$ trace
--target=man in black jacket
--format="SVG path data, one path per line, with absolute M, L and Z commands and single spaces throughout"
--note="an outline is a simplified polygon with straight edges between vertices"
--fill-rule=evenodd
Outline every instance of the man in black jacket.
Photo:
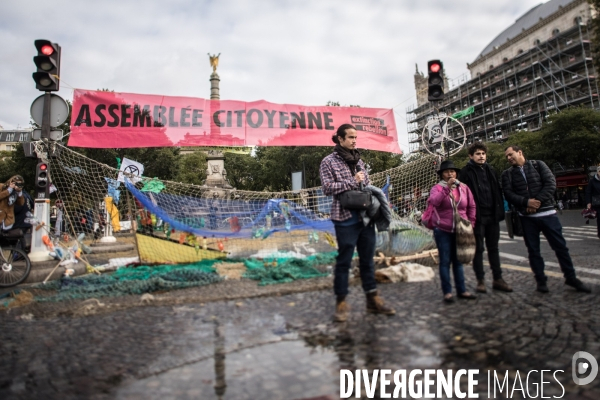
M 540 232 L 542 232 L 555 253 L 557 257 L 567 285 L 574 287 L 578 291 L 590 293 L 592 291 L 578 279 L 564 238 L 562 234 L 562 227 L 554 209 L 553 196 L 556 189 L 556 179 L 548 167 L 543 161 L 526 161 L 521 148 L 517 146 L 508 146 L 505 151 L 505 156 L 512 167 L 504 171 L 502 175 L 502 185 L 506 200 L 515 206 L 518 212 L 523 229 L 523 237 L 528 250 L 530 266 L 537 282 L 537 291 L 544 293 L 549 291 L 546 283 L 547 278 L 544 272 L 544 261 L 540 252 Z
M 503 280 L 499 253 L 500 223 L 505 217 L 501 187 L 491 166 L 486 162 L 487 146 L 480 142 L 476 142 L 468 148 L 470 160 L 460 173 L 459 180 L 469 187 L 474 197 L 477 211 L 474 231 L 476 239 L 476 253 L 473 262 L 473 267 L 478 283 L 476 291 L 482 293 L 487 292 L 484 278 L 485 274 L 483 264 L 484 242 L 488 252 L 488 257 L 493 276 L 493 289 L 512 293 L 512 288 Z

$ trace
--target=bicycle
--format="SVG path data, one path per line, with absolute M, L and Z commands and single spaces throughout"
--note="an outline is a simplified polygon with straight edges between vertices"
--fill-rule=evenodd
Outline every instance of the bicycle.
M 11 287 L 19 284 L 26 280 L 29 275 L 31 268 L 31 262 L 26 252 L 18 247 L 24 237 L 24 232 L 20 229 L 14 229 L 12 230 L 0 232 L 0 287 Z

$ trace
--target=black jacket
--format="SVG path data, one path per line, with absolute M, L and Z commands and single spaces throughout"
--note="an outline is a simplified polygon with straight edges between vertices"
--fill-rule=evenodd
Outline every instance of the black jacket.
M 548 166 L 542 161 L 536 161 L 539 172 L 529 159 L 523 166 L 527 180 L 524 179 L 519 167 L 514 166 L 504 171 L 502 175 L 502 186 L 506 200 L 510 203 L 514 205 L 521 214 L 526 214 L 527 203 L 529 199 L 536 199 L 542 202 L 538 212 L 553 210 L 554 208 L 553 196 L 556 189 L 556 181 L 554 176 Z
M 590 178 L 586 190 L 585 194 L 586 196 L 586 205 L 592 203 L 592 197 L 595 196 L 600 196 L 600 181 L 594 177 Z M 600 207 L 596 206 L 593 207 L 596 209 L 600 208 Z
M 491 186 L 491 191 L 494 204 L 492 212 L 495 221 L 499 222 L 505 219 L 505 213 L 501 186 L 497 179 L 493 169 L 488 163 L 483 164 L 483 168 L 486 174 L 488 182 Z M 475 168 L 480 168 L 479 166 L 468 163 L 461 171 L 459 175 L 459 180 L 467 185 L 473 194 L 476 205 L 477 212 L 476 217 L 476 226 L 481 222 L 480 201 L 480 195 L 479 184 Z

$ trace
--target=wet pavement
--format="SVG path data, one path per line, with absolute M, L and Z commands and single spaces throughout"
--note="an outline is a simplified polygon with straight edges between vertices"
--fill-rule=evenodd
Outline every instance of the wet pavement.
M 74 315 L 42 318 L 12 310 L 0 314 L 0 399 L 306 399 L 319 397 L 333 399 L 340 398 L 340 369 L 441 369 L 475 368 L 480 370 L 478 390 L 482 398 L 488 398 L 487 370 L 495 371 L 501 377 L 508 374 L 511 385 L 518 372 L 523 378 L 531 370 L 564 370 L 556 375 L 561 385 L 546 374 L 544 396 L 600 399 L 600 377 L 587 386 L 576 386 L 571 378 L 571 359 L 576 351 L 586 351 L 598 357 L 600 353 L 599 288 L 596 284 L 592 295 L 576 293 L 558 278 L 550 277 L 548 295 L 537 293 L 530 273 L 507 269 L 504 278 L 516 287 L 513 293 L 490 292 L 473 301 L 462 300 L 452 304 L 443 304 L 438 278 L 428 282 L 379 285 L 383 296 L 398 312 L 391 317 L 366 314 L 364 300 L 359 287 L 354 287 L 349 298 L 352 309 L 349 322 L 337 325 L 330 320 L 335 306 L 329 289 L 273 297 L 162 306 L 145 306 L 80 317 Z M 469 286 L 475 284 L 467 271 Z M 511 398 L 521 398 L 518 390 Z

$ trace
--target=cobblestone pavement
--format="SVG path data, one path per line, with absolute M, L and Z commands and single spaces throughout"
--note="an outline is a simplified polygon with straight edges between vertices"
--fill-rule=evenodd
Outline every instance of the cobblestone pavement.
M 514 293 L 487 292 L 474 301 L 461 300 L 453 304 L 443 304 L 438 277 L 428 282 L 379 285 L 384 299 L 397 310 L 397 315 L 390 317 L 367 314 L 361 288 L 354 285 L 349 300 L 352 310 L 348 323 L 336 324 L 331 321 L 334 305 L 329 279 L 299 282 L 278 289 L 283 295 L 208 302 L 206 294 L 226 290 L 233 299 L 254 282 L 223 282 L 209 289 L 199 288 L 156 295 L 153 302 L 141 303 L 136 297 L 137 307 L 116 307 L 116 300 L 99 299 L 106 304 L 103 308 L 94 301 L 70 303 L 70 313 L 65 307 L 53 313 L 48 308 L 18 308 L 0 313 L 0 399 L 278 399 L 339 398 L 341 368 L 392 369 L 440 368 L 445 369 L 472 368 L 480 370 L 478 390 L 482 398 L 488 398 L 488 370 L 502 378 L 508 374 L 511 390 L 521 380 L 526 387 L 526 373 L 536 370 L 529 379 L 531 397 L 535 394 L 532 382 L 541 383 L 540 370 L 552 370 L 544 375 L 544 396 L 573 399 L 600 399 L 600 377 L 587 386 L 576 386 L 571 377 L 571 359 L 576 351 L 586 351 L 600 359 L 599 285 L 593 285 L 594 294 L 581 294 L 566 286 L 561 278 L 549 277 L 549 294 L 537 294 L 531 272 L 506 268 L 505 279 L 515 287 Z M 522 398 L 521 391 L 501 396 L 498 389 L 497 398 Z M 467 283 L 474 287 L 471 268 L 466 267 Z M 266 295 L 271 288 L 256 296 Z

